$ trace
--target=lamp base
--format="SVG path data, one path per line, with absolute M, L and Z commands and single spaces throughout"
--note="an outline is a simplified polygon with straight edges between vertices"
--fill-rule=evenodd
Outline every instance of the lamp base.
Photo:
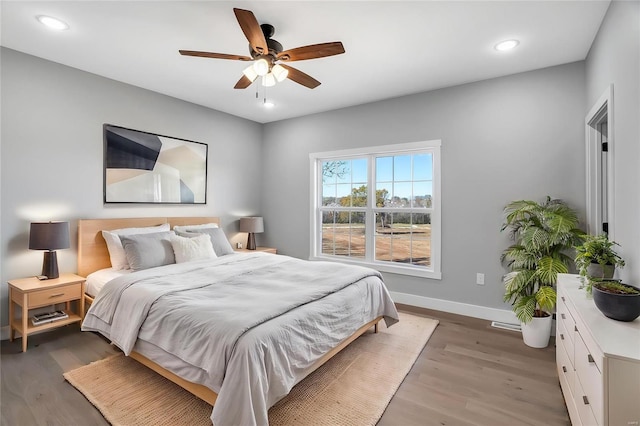
M 59 278 L 59 274 L 56 251 L 45 251 L 43 260 L 42 275 L 47 277 L 48 279 L 52 279 Z
M 255 233 L 248 233 L 247 247 L 245 247 L 249 250 L 256 250 Z

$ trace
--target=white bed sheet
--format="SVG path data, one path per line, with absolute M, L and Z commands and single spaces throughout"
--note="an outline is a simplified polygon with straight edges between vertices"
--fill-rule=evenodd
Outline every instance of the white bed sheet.
M 115 278 L 128 274 L 132 272 L 131 270 L 117 270 L 113 268 L 105 268 L 92 273 L 87 276 L 86 280 L 86 284 L 85 293 L 94 298 L 98 295 L 107 282 L 108 282 Z

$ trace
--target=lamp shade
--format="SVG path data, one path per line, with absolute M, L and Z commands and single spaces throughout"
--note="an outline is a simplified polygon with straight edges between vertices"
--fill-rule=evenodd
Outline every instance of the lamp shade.
M 31 223 L 30 230 L 29 245 L 29 249 L 36 250 L 51 250 L 66 249 L 70 247 L 69 230 L 69 222 L 42 222 L 40 223 Z
M 260 233 L 264 232 L 264 226 L 262 217 L 245 217 L 240 219 L 240 232 L 255 233 Z

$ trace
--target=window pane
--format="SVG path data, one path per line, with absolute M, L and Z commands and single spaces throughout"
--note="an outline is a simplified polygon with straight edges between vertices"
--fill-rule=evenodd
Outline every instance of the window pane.
M 368 163 L 367 159 L 357 159 L 352 161 L 352 168 L 353 172 L 352 175 L 352 179 L 353 183 L 363 184 L 367 184 L 368 178 L 367 163 Z
M 377 157 L 376 160 L 376 182 L 391 182 L 393 179 L 393 157 Z
M 344 176 L 348 176 L 350 173 L 350 166 L 348 161 L 338 160 L 332 160 L 328 161 L 322 161 L 322 177 L 323 183 L 333 183 L 337 182 L 338 178 L 344 178 Z
M 343 256 L 361 258 L 365 258 L 365 218 L 366 216 L 364 212 L 337 212 L 323 212 L 322 243 L 322 253 L 330 255 Z
M 401 156 L 394 156 L 394 173 L 393 175 L 394 181 L 411 181 L 411 155 L 403 155 Z
M 351 184 L 340 184 L 336 185 L 336 195 L 338 200 L 340 200 L 344 197 L 346 197 L 350 200 L 351 192 Z M 346 206 L 350 206 L 350 202 L 349 200 Z M 341 200 L 339 204 L 345 206 L 342 202 Z
M 432 159 L 432 154 L 421 154 L 413 156 L 413 180 L 433 180 Z
M 357 187 L 352 187 L 351 200 L 351 206 L 356 207 L 367 207 L 367 185 L 361 185 Z
M 396 182 L 393 187 L 393 191 L 392 204 L 393 207 L 410 207 L 410 201 L 412 197 L 412 186 L 411 182 L 404 182 L 400 183 Z
M 430 266 L 431 250 L 431 227 L 429 214 L 405 213 L 395 213 L 377 212 L 376 217 L 375 248 L 375 261 L 388 261 L 425 266 Z
M 365 248 L 366 244 L 365 231 L 365 218 L 366 216 L 364 212 L 352 212 L 351 217 L 350 249 L 350 257 L 361 258 L 365 259 Z
M 422 181 L 420 182 L 413 182 L 413 192 L 414 196 L 413 201 L 413 207 L 431 207 L 432 195 L 432 181 Z
M 336 189 L 335 185 L 326 185 L 326 184 L 322 186 L 322 205 L 325 206 L 334 205 L 336 202 Z
M 390 200 L 390 189 L 386 189 L 388 188 L 386 184 L 378 184 L 376 191 L 376 198 L 375 207 L 387 207 Z M 389 188 L 391 188 L 391 185 L 388 185 Z

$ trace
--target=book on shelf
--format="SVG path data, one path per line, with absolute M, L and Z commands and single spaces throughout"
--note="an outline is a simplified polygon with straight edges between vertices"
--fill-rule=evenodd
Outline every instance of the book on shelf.
M 31 321 L 34 326 L 43 324 L 63 319 L 68 318 L 68 314 L 63 311 L 57 311 L 39 314 L 34 315 L 31 317 Z

